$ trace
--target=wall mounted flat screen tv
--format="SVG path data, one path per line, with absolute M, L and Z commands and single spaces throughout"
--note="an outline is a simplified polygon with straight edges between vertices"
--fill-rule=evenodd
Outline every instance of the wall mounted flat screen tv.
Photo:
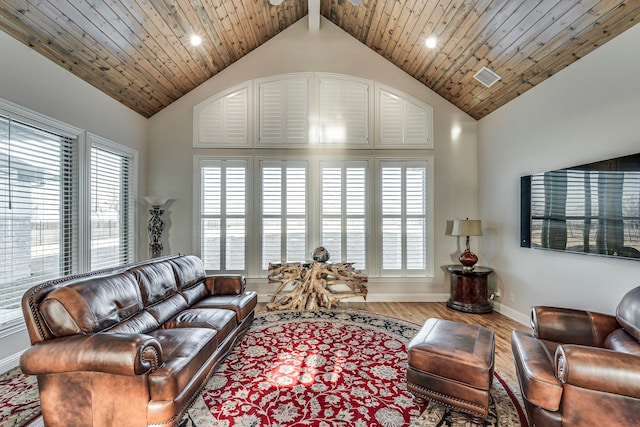
M 640 153 L 573 167 L 539 173 L 521 177 L 521 247 L 527 247 L 640 260 Z

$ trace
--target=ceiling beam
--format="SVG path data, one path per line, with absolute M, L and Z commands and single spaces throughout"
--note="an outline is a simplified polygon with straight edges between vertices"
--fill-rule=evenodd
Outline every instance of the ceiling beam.
M 319 32 L 320 26 L 320 0 L 308 0 L 308 6 L 309 32 L 314 33 Z

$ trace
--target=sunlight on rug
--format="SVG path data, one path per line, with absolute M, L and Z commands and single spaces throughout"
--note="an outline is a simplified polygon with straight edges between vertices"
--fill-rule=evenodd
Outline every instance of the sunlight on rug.
M 469 419 L 466 415 L 433 403 L 426 409 L 415 404 L 406 388 L 407 344 L 419 329 L 419 325 L 362 311 L 345 311 L 259 313 L 246 338 L 236 347 L 214 375 L 182 421 L 179 427 L 238 426 L 265 426 L 279 427 L 297 425 L 330 426 L 470 426 Z M 491 393 L 492 401 L 486 426 L 527 426 L 517 395 L 497 373 Z

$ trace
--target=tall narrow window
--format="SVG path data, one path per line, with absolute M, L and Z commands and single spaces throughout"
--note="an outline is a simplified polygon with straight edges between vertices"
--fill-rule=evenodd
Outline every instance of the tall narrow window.
M 92 270 L 125 264 L 134 261 L 135 240 L 134 192 L 134 154 L 114 145 L 98 142 L 96 137 L 91 136 L 91 213 L 90 238 L 91 252 L 90 257 Z
M 268 269 L 268 263 L 286 261 L 302 261 L 306 260 L 307 228 L 307 167 L 306 162 L 298 161 L 262 161 L 260 166 L 261 174 L 261 226 L 262 248 L 261 265 L 263 270 Z
M 66 134 L 47 127 L 12 119 L 7 116 L 0 116 L 0 328 L 4 328 L 21 319 L 20 299 L 30 286 L 42 281 L 78 271 L 78 222 L 77 135 Z
M 321 162 L 321 211 L 322 243 L 329 251 L 332 261 L 353 262 L 356 268 L 363 270 L 367 268 L 366 262 L 367 256 L 367 191 L 367 174 L 366 161 L 347 161 L 345 162 Z
M 382 248 L 381 257 L 382 275 L 403 277 L 427 275 L 427 233 L 428 229 L 427 202 L 427 169 L 426 162 L 418 161 L 381 161 L 381 182 Z
M 201 168 L 201 199 L 201 253 L 206 269 L 215 271 L 234 272 L 246 272 L 246 242 L 247 162 L 243 160 L 213 160 L 204 162 Z

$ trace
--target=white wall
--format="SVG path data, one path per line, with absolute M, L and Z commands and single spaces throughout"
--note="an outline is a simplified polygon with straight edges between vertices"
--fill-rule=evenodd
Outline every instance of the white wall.
M 640 262 L 523 248 L 519 248 L 519 188 L 521 176 L 640 152 L 640 54 L 640 25 L 637 25 L 490 115 L 479 121 L 480 215 L 486 228 L 482 243 L 482 254 L 487 263 L 495 269 L 495 286 L 503 287 L 503 311 L 526 319 L 530 306 L 543 304 L 584 308 L 612 313 L 623 293 L 640 284 Z
M 166 228 L 168 239 L 165 249 L 169 252 L 193 252 L 192 225 L 194 202 L 192 195 L 193 182 L 193 155 L 212 155 L 216 150 L 192 149 L 192 110 L 193 106 L 223 90 L 251 79 L 292 72 L 313 71 L 340 73 L 378 81 L 418 98 L 434 108 L 434 131 L 435 150 L 425 150 L 425 155 L 435 155 L 435 262 L 436 276 L 433 282 L 400 288 L 389 283 L 369 285 L 369 300 L 395 298 L 406 301 L 431 298 L 442 299 L 448 296 L 449 284 L 441 266 L 455 262 L 453 255 L 460 254 L 456 239 L 445 235 L 446 221 L 454 218 L 475 217 L 477 213 L 477 122 L 470 117 L 325 19 L 321 19 L 321 30 L 314 34 L 309 33 L 307 19 L 303 19 L 154 116 L 150 120 L 150 146 L 149 191 L 174 198 L 168 210 L 170 224 Z M 450 131 L 455 124 L 461 127 L 461 134 L 454 142 Z
M 138 150 L 140 162 L 140 171 L 139 188 L 144 190 L 146 173 L 145 155 L 147 142 L 147 120 L 143 117 L 124 106 L 6 34 L 0 31 L 0 57 L 2 61 L 0 68 L 0 97 L 13 103 Z M 26 330 L 0 339 L 0 372 L 17 365 L 19 353 L 28 347 L 29 343 Z M 146 243 L 146 233 L 142 232 L 138 238 Z

